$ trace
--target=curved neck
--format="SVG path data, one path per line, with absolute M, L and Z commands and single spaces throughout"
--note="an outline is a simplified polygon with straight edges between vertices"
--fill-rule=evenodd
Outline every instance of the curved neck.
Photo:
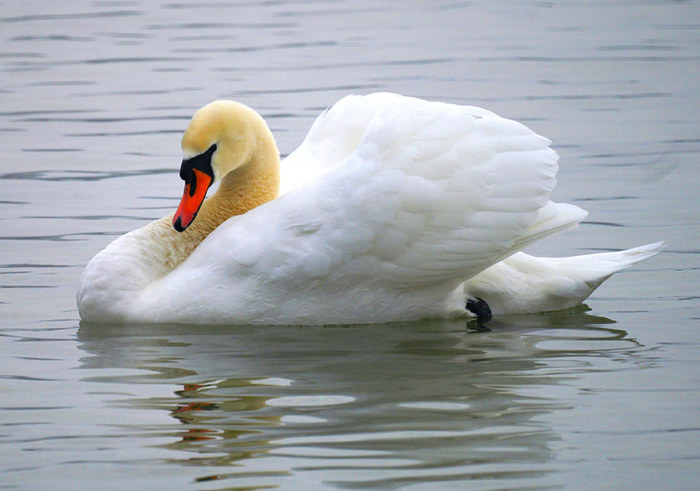
M 158 244 L 156 256 L 163 262 L 157 275 L 163 276 L 171 271 L 184 261 L 205 238 L 225 221 L 233 216 L 243 214 L 256 207 L 278 197 L 280 183 L 279 154 L 274 139 L 264 122 L 256 131 L 255 150 L 247 163 L 223 177 L 215 194 L 205 200 L 196 218 L 184 232 L 176 232 L 172 225 L 173 213 L 152 223 L 143 229 L 151 228 L 148 233 L 154 236 L 153 242 Z
M 92 259 L 83 272 L 77 294 L 79 312 L 83 320 L 101 322 L 120 321 L 139 297 L 140 293 L 155 281 L 167 275 L 183 262 L 206 237 L 226 220 L 235 215 L 242 214 L 277 197 L 279 190 L 279 155 L 272 135 L 260 117 L 260 122 L 254 125 L 250 157 L 245 164 L 227 174 L 221 181 L 216 193 L 205 201 L 193 223 L 182 233 L 176 232 L 172 224 L 174 213 L 118 238 Z

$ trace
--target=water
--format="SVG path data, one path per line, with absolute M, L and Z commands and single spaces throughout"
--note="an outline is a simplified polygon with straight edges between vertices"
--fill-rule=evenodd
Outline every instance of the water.
M 4 2 L 0 8 L 0 319 L 0 488 L 128 488 L 419 488 L 693 488 L 700 476 L 700 378 L 698 206 L 700 38 L 699 2 L 396 2 L 214 2 L 70 1 L 56 2 Z M 115 237 L 174 210 L 181 192 L 179 137 L 194 110 L 215 98 L 234 98 L 257 108 L 268 120 L 285 155 L 300 142 L 316 114 L 345 94 L 387 90 L 438 100 L 484 106 L 525 123 L 552 139 L 563 159 L 555 200 L 575 203 L 591 211 L 581 228 L 535 246 L 533 253 L 551 255 L 618 249 L 664 239 L 671 244 L 665 253 L 607 281 L 582 308 L 562 313 L 496 319 L 488 332 L 470 332 L 462 322 L 432 322 L 377 326 L 269 328 L 166 326 L 80 327 L 73 297 L 78 277 L 88 259 Z

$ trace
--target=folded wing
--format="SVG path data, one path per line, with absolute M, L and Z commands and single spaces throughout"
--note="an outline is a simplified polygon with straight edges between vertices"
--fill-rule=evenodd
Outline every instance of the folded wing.
M 520 124 L 481 109 L 386 95 L 386 99 L 374 105 L 368 118 L 350 117 L 355 143 L 342 140 L 343 147 L 333 154 L 333 145 L 324 145 L 324 137 L 330 141 L 347 132 L 329 132 L 327 120 L 316 123 L 309 136 L 315 139 L 315 157 L 331 161 L 310 163 L 314 174 L 278 199 L 226 223 L 210 237 L 225 233 L 231 235 L 231 251 L 209 251 L 228 255 L 218 263 L 239 265 L 269 282 L 284 279 L 302 287 L 321 285 L 325 288 L 352 288 L 358 284 L 397 289 L 446 284 L 469 278 L 530 242 L 579 221 L 583 214 L 547 226 L 542 216 L 557 217 L 557 206 L 548 200 L 554 186 L 558 156 L 549 146 L 549 141 Z M 298 166 L 300 157 L 312 157 L 301 148 L 290 164 Z M 323 118 L 343 118 L 331 109 Z

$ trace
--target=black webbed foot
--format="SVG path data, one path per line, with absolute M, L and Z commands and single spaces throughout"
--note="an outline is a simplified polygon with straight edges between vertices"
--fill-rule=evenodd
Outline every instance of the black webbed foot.
M 477 297 L 472 298 L 467 298 L 466 309 L 471 312 L 475 315 L 479 324 L 485 323 L 492 319 L 492 313 L 490 308 L 486 301 Z

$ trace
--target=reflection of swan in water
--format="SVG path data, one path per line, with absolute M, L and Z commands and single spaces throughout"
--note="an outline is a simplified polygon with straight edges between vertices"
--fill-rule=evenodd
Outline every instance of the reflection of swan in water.
M 461 479 L 477 478 L 480 471 L 529 468 L 529 476 L 546 475 L 553 457 L 550 443 L 560 438 L 547 416 L 567 405 L 557 388 L 562 381 L 577 378 L 591 369 L 580 360 L 610 355 L 609 362 L 623 370 L 630 359 L 623 356 L 624 352 L 638 353 L 638 345 L 621 330 L 608 327 L 612 321 L 577 310 L 558 315 L 513 317 L 492 332 L 466 333 L 463 322 L 437 321 L 427 323 L 337 328 L 303 327 L 272 327 L 259 329 L 152 325 L 111 327 L 83 325 L 78 331 L 86 377 L 106 383 L 128 384 L 132 393 L 111 404 L 136 410 L 119 413 L 125 428 L 141 428 L 164 448 L 187 452 L 186 464 L 201 466 L 200 476 L 243 479 L 247 484 L 289 486 L 314 484 L 319 475 L 299 468 L 317 468 L 325 481 L 366 483 L 368 469 L 388 483 L 421 480 L 426 468 Z M 141 414 L 156 409 L 169 416 L 160 424 L 142 425 Z M 98 379 L 89 376 L 92 369 L 108 369 L 117 376 Z M 179 463 L 182 453 L 173 453 L 169 460 Z M 163 446 L 163 436 L 172 440 Z

